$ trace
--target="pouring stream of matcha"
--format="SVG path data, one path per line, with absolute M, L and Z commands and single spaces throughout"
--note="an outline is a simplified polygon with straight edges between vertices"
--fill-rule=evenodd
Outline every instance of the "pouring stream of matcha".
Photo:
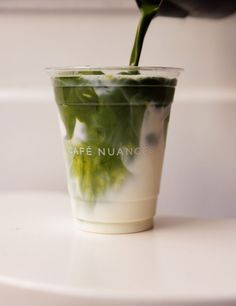
M 160 7 L 163 1 L 164 0 L 136 0 L 138 6 L 141 12 L 141 18 L 138 25 L 135 38 L 134 44 L 131 55 L 130 60 L 130 65 L 133 66 L 138 66 L 139 61 L 141 53 L 143 43 L 145 35 L 152 20 L 157 14 Z

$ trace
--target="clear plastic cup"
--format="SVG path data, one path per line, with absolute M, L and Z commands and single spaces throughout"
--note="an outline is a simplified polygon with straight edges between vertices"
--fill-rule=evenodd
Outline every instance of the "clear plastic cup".
M 64 143 L 68 182 L 68 187 L 72 205 L 73 215 L 80 229 L 100 233 L 129 233 L 143 231 L 152 228 L 159 190 L 169 117 L 177 80 L 181 70 L 177 68 L 147 67 L 65 67 L 61 68 L 49 68 L 54 90 L 56 102 L 59 110 L 62 134 Z

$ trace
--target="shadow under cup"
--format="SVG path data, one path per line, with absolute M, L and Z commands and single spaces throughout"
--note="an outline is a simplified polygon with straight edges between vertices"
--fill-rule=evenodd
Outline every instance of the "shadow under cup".
M 178 77 L 181 69 L 173 68 L 131 67 L 101 67 L 97 68 L 79 67 L 49 68 L 52 79 L 56 102 L 59 110 L 62 134 L 64 143 L 68 182 L 68 187 L 74 216 L 80 229 L 87 231 L 102 233 L 128 233 L 142 231 L 152 228 L 160 182 L 170 110 Z

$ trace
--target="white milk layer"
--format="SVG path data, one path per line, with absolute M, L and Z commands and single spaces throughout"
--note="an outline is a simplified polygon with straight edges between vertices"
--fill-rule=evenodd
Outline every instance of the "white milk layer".
M 103 196 L 98 198 L 93 205 L 83 200 L 83 196 L 80 190 L 78 180 L 74 177 L 69 176 L 69 191 L 71 196 L 73 213 L 76 218 L 93 222 L 115 223 L 124 222 L 133 222 L 152 218 L 155 214 L 157 198 L 159 191 L 162 168 L 165 145 L 165 134 L 164 123 L 168 118 L 170 111 L 170 106 L 157 108 L 151 103 L 147 108 L 145 112 L 140 136 L 139 153 L 132 162 L 128 163 L 124 162 L 131 175 L 127 176 L 123 184 L 117 189 L 111 187 Z M 75 130 L 74 142 L 78 142 L 80 138 L 84 136 L 81 128 L 81 124 L 78 123 Z

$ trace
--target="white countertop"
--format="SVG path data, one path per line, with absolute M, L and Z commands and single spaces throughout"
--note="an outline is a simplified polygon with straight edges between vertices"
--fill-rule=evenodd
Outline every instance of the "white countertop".
M 236 219 L 211 220 L 161 216 L 157 218 L 155 228 L 150 231 L 136 234 L 124 235 L 102 235 L 80 232 L 75 229 L 71 218 L 69 201 L 67 195 L 54 193 L 22 193 L 18 194 L 0 194 L 0 296 L 5 306 L 73 306 L 77 305 L 86 306 L 117 306 L 182 305 L 236 305 Z

